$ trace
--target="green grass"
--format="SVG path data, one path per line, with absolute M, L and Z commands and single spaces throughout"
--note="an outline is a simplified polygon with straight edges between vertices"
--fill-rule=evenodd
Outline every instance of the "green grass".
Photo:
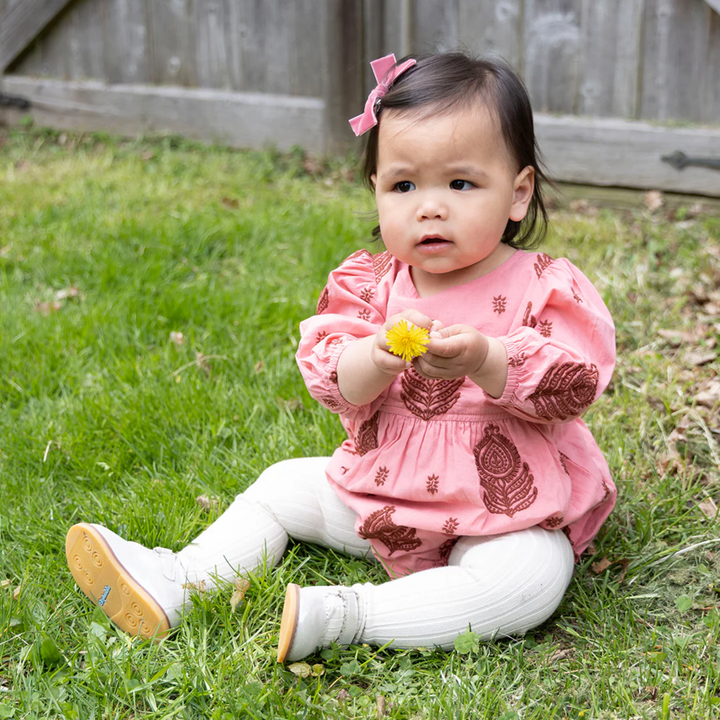
M 717 377 L 718 361 L 695 367 L 688 360 L 688 351 L 717 352 L 720 297 L 703 297 L 720 291 L 720 221 L 680 212 L 681 222 L 645 213 L 553 211 L 553 232 L 543 250 L 575 261 L 598 287 L 617 323 L 619 360 L 612 386 L 585 417 L 607 458 L 620 491 L 618 506 L 595 542 L 596 554 L 583 557 L 565 600 L 552 620 L 523 639 L 464 648 L 465 652 L 395 651 L 366 647 L 328 650 L 310 659 L 318 675 L 300 679 L 273 660 L 285 583 L 383 581 L 379 569 L 320 548 L 294 544 L 278 569 L 255 574 L 243 605 L 231 612 L 231 588 L 198 596 L 188 619 L 174 636 L 157 646 L 118 634 L 76 588 L 64 562 L 64 532 L 76 521 L 102 522 L 134 541 L 180 549 L 268 465 L 290 456 L 330 454 L 343 435 L 337 419 L 310 400 L 294 363 L 299 321 L 311 314 L 328 272 L 370 237 L 372 202 L 343 161 L 310 167 L 298 153 L 243 153 L 171 140 L 124 142 L 102 137 L 69 137 L 38 131 L 6 137 L 0 158 L 0 718 L 377 718 L 384 709 L 389 718 L 712 718 L 720 714 L 720 523 L 707 518 L 698 504 L 711 498 L 720 506 L 719 409 L 699 405 L 695 396 Z M 697 330 L 697 340 L 680 344 L 657 333 L 660 329 Z M 195 502 L 199 494 L 219 498 L 219 509 L 208 512 Z M 591 567 L 605 557 L 614 564 L 598 574 Z M 182 332 L 184 344 L 172 342 L 170 332 Z

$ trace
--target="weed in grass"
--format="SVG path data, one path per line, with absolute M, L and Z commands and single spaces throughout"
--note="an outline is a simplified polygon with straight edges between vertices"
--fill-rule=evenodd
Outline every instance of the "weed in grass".
M 618 368 L 609 390 L 584 416 L 607 458 L 620 490 L 619 504 L 594 544 L 595 556 L 583 556 L 565 599 L 552 620 L 522 639 L 482 645 L 465 635 L 454 653 L 331 647 L 306 661 L 311 673 L 297 675 L 273 660 L 286 583 L 384 581 L 379 567 L 320 548 L 293 544 L 277 568 L 255 572 L 240 604 L 232 608 L 233 584 L 223 584 L 218 592 L 198 592 L 182 626 L 157 645 L 122 636 L 79 594 L 64 564 L 65 530 L 79 520 L 100 522 L 143 544 L 180 548 L 196 535 L 271 463 L 291 456 L 329 455 L 344 434 L 336 419 L 309 399 L 293 360 L 300 320 L 311 314 L 328 272 L 370 237 L 372 200 L 352 179 L 349 163 L 306 159 L 301 153 L 237 152 L 171 138 L 130 140 L 34 131 L 12 133 L 0 150 L 0 339 L 0 717 L 27 718 L 396 718 L 400 719 L 711 718 L 720 714 L 720 538 L 708 501 L 720 505 L 719 442 L 717 337 L 720 318 L 720 224 L 716 218 L 664 218 L 647 210 L 629 213 L 555 210 L 545 252 L 575 261 L 597 286 L 617 322 Z M 217 502 L 197 504 L 203 494 Z

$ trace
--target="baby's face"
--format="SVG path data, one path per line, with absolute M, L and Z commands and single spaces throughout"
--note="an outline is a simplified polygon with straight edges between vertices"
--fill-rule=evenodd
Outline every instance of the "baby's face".
M 393 110 L 383 114 L 379 129 L 377 173 L 373 177 L 382 238 L 387 248 L 393 255 L 413 268 L 412 273 L 418 291 L 427 294 L 470 281 L 495 269 L 514 252 L 500 241 L 509 218 L 518 221 L 524 218 L 532 195 L 534 178 L 532 168 L 525 168 L 518 173 L 514 167 L 496 124 L 488 111 L 482 107 L 422 118 Z

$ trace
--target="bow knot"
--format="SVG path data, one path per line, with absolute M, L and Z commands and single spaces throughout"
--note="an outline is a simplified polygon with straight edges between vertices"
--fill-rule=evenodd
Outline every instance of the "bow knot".
M 393 53 L 370 62 L 377 83 L 376 87 L 370 92 L 365 105 L 363 113 L 349 120 L 352 129 L 356 136 L 362 135 L 377 124 L 377 117 L 376 113 L 381 99 L 388 91 L 395 80 L 408 69 L 417 63 L 415 59 L 410 59 L 398 66 L 394 54 Z

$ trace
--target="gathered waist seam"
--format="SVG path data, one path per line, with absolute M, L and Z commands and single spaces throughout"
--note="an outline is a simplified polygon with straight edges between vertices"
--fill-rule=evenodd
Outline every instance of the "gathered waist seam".
M 439 422 L 457 422 L 480 423 L 496 420 L 517 419 L 511 414 L 501 409 L 493 408 L 493 410 L 483 411 L 472 414 L 448 413 L 431 417 L 424 422 L 430 423 Z M 422 418 L 412 413 L 404 406 L 400 406 L 384 404 L 379 408 L 379 412 L 403 417 L 416 420 L 422 420 Z

